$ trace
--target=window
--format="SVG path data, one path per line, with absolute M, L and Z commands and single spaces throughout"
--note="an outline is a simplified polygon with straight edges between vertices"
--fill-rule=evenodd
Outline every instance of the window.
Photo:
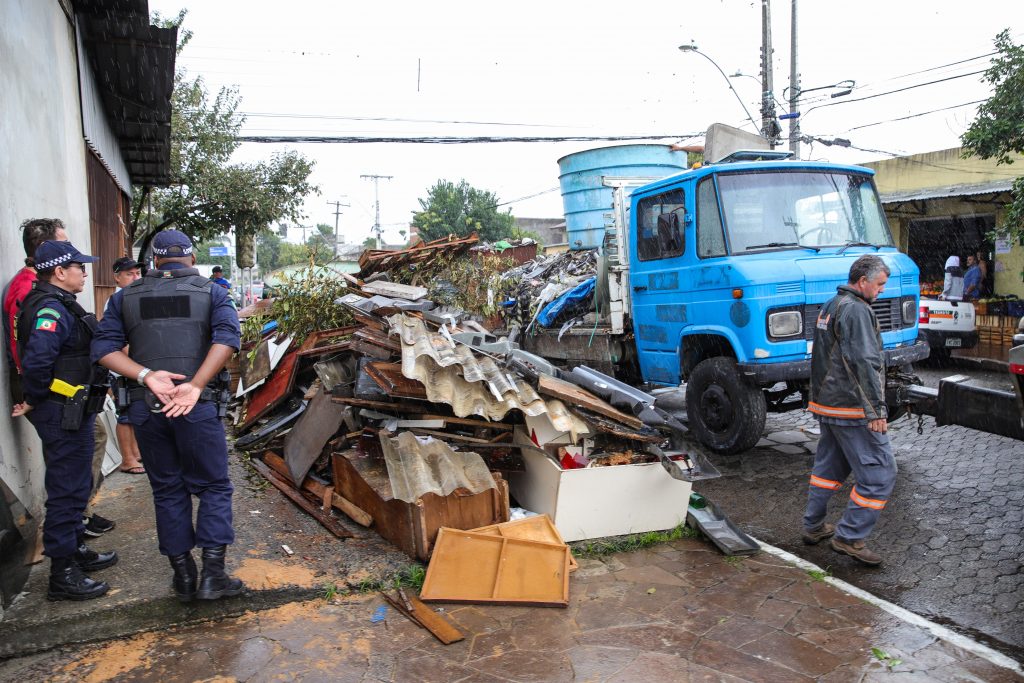
M 892 246 L 893 242 L 873 185 L 868 175 L 823 171 L 784 171 L 745 173 L 722 173 L 717 180 L 725 228 L 728 232 L 731 254 L 741 254 L 767 248 L 786 248 L 840 246 L 852 241 L 869 243 L 881 246 Z
M 697 189 L 697 254 L 701 258 L 724 256 L 726 252 L 723 229 L 713 180 L 710 176 L 700 182 Z
M 643 261 L 669 258 L 681 255 L 685 249 L 683 222 L 685 210 L 683 190 L 674 190 L 663 194 L 641 200 L 638 204 L 637 229 L 637 247 L 639 259 Z

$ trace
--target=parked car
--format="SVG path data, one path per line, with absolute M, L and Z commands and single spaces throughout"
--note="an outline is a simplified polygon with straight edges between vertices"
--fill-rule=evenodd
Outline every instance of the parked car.
M 921 298 L 919 304 L 919 329 L 926 338 L 931 349 L 930 358 L 941 362 L 949 359 L 951 352 L 955 349 L 972 348 L 978 344 L 979 337 L 975 323 L 975 312 L 974 305 L 968 302 Z

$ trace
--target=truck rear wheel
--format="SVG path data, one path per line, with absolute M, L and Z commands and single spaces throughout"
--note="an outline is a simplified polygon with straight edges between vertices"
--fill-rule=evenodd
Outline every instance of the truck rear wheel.
M 715 357 L 700 362 L 694 369 L 686 385 L 686 402 L 689 427 L 701 442 L 716 453 L 725 454 L 738 454 L 750 449 L 761 439 L 766 419 L 766 402 L 762 391 L 745 383 L 739 375 L 734 359 L 725 357 Z

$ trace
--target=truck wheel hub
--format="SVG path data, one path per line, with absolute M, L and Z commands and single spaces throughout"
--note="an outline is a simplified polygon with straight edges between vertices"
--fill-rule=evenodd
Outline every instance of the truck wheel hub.
M 724 431 L 733 421 L 733 405 L 727 392 L 721 386 L 713 385 L 706 388 L 701 397 L 700 409 L 704 424 L 713 431 Z

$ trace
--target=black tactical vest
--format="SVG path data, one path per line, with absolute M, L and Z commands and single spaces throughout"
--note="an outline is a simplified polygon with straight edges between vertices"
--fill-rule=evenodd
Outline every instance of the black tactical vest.
M 214 285 L 208 278 L 201 276 L 194 267 L 170 270 L 154 269 L 122 290 L 121 313 L 125 333 L 129 347 L 128 354 L 134 361 L 152 369 L 180 373 L 191 379 L 205 359 L 212 342 L 210 319 L 212 306 L 211 289 Z
M 74 386 L 100 383 L 99 375 L 105 375 L 106 371 L 95 366 L 90 359 L 90 344 L 95 330 L 98 324 L 94 314 L 86 311 L 75 299 L 73 295 L 49 283 L 37 280 L 32 290 L 24 297 L 16 321 L 16 328 L 19 356 L 24 358 L 24 346 L 27 342 L 31 333 L 39 311 L 53 301 L 57 301 L 74 317 L 76 329 L 71 344 L 62 348 L 54 366 L 54 377 L 62 380 Z

